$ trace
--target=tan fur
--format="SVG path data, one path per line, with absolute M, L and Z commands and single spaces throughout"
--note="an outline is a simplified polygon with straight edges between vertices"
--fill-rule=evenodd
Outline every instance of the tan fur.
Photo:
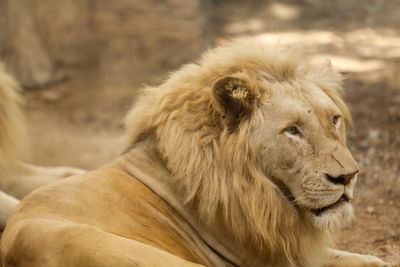
M 25 119 L 22 110 L 23 100 L 20 94 L 21 90 L 18 84 L 13 77 L 6 72 L 2 63 L 0 61 L 0 191 L 1 196 L 0 203 L 0 229 L 2 229 L 8 216 L 12 210 L 18 203 L 17 197 L 20 199 L 38 187 L 59 178 L 68 176 L 82 172 L 82 170 L 67 167 L 45 168 L 31 165 L 21 162 L 28 158 L 28 145 L 25 126 Z
M 252 245 L 261 254 L 267 254 L 267 258 L 272 262 L 282 256 L 288 259 L 291 264 L 311 265 L 316 259 L 315 255 L 323 255 L 323 246 L 329 244 L 330 232 L 317 228 L 289 204 L 282 200 L 281 192 L 259 168 L 257 160 L 258 148 L 252 139 L 252 132 L 263 123 L 262 112 L 255 110 L 250 120 L 244 121 L 236 132 L 231 134 L 228 127 L 223 127 L 219 117 L 220 110 L 210 94 L 213 84 L 222 77 L 231 75 L 246 81 L 256 96 L 254 106 L 271 92 L 262 84 L 267 82 L 270 87 L 287 83 L 306 87 L 311 83 L 323 90 L 338 107 L 347 121 L 352 122 L 349 110 L 339 95 L 342 91 L 341 76 L 329 66 L 321 66 L 311 69 L 301 65 L 299 55 L 296 51 L 253 43 L 235 43 L 209 51 L 195 64 L 187 65 L 175 73 L 161 86 L 146 89 L 127 119 L 132 146 L 146 135 L 156 134 L 159 148 L 178 186 L 183 188 L 186 204 L 194 203 L 200 216 L 212 224 L 214 219 L 222 212 L 224 220 L 224 226 L 230 229 L 238 242 Z M 272 154 L 267 156 L 278 159 L 280 155 Z
M 352 213 L 351 205 L 347 203 L 316 216 L 313 211 L 335 203 L 343 194 L 351 199 L 356 177 L 344 185 L 338 183 L 340 175 L 356 172 L 359 168 L 345 145 L 345 126 L 343 121 L 335 126 L 332 122 L 334 117 L 351 120 L 349 112 L 339 94 L 342 89 L 340 76 L 328 66 L 309 68 L 302 65 L 299 56 L 290 50 L 253 43 L 235 43 L 208 51 L 198 62 L 184 66 L 158 87 L 147 87 L 127 118 L 128 131 L 130 135 L 128 149 L 117 161 L 101 169 L 42 188 L 25 199 L 10 220 L 1 245 L 2 262 L 5 266 L 24 265 L 20 255 L 30 259 L 31 266 L 45 266 L 47 258 L 56 265 L 66 261 L 73 266 L 91 266 L 98 262 L 100 255 L 106 258 L 108 265 L 127 266 L 125 259 L 148 266 L 160 266 L 158 248 L 168 253 L 173 264 L 164 258 L 165 266 L 190 266 L 188 262 L 175 262 L 175 256 L 190 262 L 210 266 L 357 266 L 383 266 L 383 262 L 374 257 L 350 254 L 338 254 L 342 261 L 336 262 L 335 251 L 328 250 L 332 232 L 343 224 L 349 223 Z M 136 246 L 138 240 L 143 247 L 151 246 L 155 257 L 141 255 L 134 249 L 122 249 L 116 252 L 115 248 Z M 291 133 L 293 124 L 301 128 L 301 134 Z M 49 228 L 54 229 L 45 235 L 34 234 Z M 36 249 L 36 244 L 49 244 L 43 249 Z M 333 178 L 328 179 L 324 173 L 329 173 Z M 85 232 L 85 238 L 80 237 L 81 231 Z
M 23 103 L 20 93 L 20 89 L 16 81 L 9 75 L 5 72 L 3 64 L 0 61 L 0 105 L 1 109 L 0 118 L 0 186 L 6 177 L 11 173 L 15 172 L 15 161 L 17 160 L 24 159 L 26 152 L 26 145 L 27 145 L 24 125 L 24 117 L 21 110 L 21 107 Z
M 268 253 L 268 258 L 272 260 L 277 255 L 286 257 L 293 264 L 300 262 L 308 266 L 316 253 L 329 238 L 327 233 L 316 228 L 295 211 L 289 204 L 283 201 L 279 190 L 257 166 L 257 146 L 251 143 L 251 132 L 262 122 L 261 113 L 255 113 L 250 121 L 245 121 L 237 132 L 230 134 L 227 128 L 221 129 L 220 122 L 209 92 L 215 81 L 222 77 L 234 74 L 238 77 L 246 79 L 258 92 L 259 97 L 268 91 L 261 92 L 260 77 L 265 78 L 270 84 L 305 79 L 306 73 L 299 70 L 298 55 L 290 51 L 280 51 L 276 48 L 254 44 L 239 44 L 215 49 L 203 56 L 198 64 L 187 65 L 172 75 L 170 79 L 158 88 L 148 88 L 127 119 L 132 145 L 154 129 L 159 141 L 159 146 L 177 183 L 184 188 L 186 203 L 193 201 L 198 203 L 198 210 L 202 217 L 212 222 L 218 212 L 222 211 L 226 225 L 231 229 L 238 241 L 245 243 L 250 242 L 261 253 Z M 334 89 L 341 88 L 336 77 L 326 76 L 326 83 L 318 76 L 318 82 L 329 88 L 332 98 L 342 103 Z M 350 119 L 346 106 L 342 105 L 346 118 Z M 333 88 L 329 86 L 332 81 L 336 81 Z M 268 155 L 273 158 L 279 155 Z

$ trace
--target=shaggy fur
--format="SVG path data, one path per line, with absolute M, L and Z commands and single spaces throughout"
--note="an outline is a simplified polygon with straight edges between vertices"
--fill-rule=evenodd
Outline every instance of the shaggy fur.
M 263 123 L 263 115 L 257 106 L 258 101 L 270 93 L 265 88 L 265 82 L 271 87 L 286 83 L 295 83 L 299 86 L 309 87 L 309 83 L 318 84 L 341 110 L 347 120 L 351 120 L 349 111 L 339 95 L 342 89 L 340 75 L 322 68 L 310 70 L 299 64 L 298 56 L 295 52 L 258 44 L 241 44 L 236 43 L 209 51 L 195 64 L 186 65 L 175 73 L 161 86 L 147 88 L 127 119 L 132 146 L 146 136 L 154 133 L 157 137 L 157 145 L 178 186 L 183 189 L 186 203 L 195 206 L 201 218 L 211 224 L 222 215 L 224 225 L 232 232 L 236 240 L 244 244 L 250 245 L 273 262 L 281 260 L 281 257 L 287 258 L 291 264 L 302 264 L 306 266 L 315 261 L 314 257 L 329 239 L 329 233 L 316 228 L 301 212 L 297 212 L 260 167 L 258 161 L 259 148 L 254 141 L 253 132 Z M 254 99 L 250 118 L 241 120 L 238 128 L 233 131 L 223 123 L 226 114 L 212 95 L 212 87 L 217 80 L 225 76 L 231 76 L 250 82 L 249 88 L 254 88 Z
M 21 110 L 21 107 L 23 103 L 20 93 L 20 89 L 17 83 L 10 75 L 5 72 L 4 67 L 0 61 L 0 108 L 1 106 L 0 116 L 0 189 L 4 179 L 4 178 L 15 172 L 16 168 L 16 160 L 23 160 L 26 153 L 26 139 L 24 125 L 24 117 Z
M 28 157 L 28 145 L 25 127 L 25 120 L 22 109 L 23 101 L 20 94 L 21 89 L 13 77 L 6 72 L 0 61 L 0 210 L 0 230 L 4 227 L 7 218 L 13 209 L 19 203 L 18 199 L 23 197 L 38 187 L 51 182 L 57 179 L 84 172 L 82 170 L 68 167 L 43 167 L 35 166 L 23 163 Z

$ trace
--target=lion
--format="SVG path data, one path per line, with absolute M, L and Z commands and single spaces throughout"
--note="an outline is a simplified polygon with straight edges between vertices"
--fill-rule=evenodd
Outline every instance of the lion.
M 22 109 L 23 101 L 20 93 L 21 89 L 15 79 L 5 71 L 4 66 L 0 63 L 0 140 L 0 230 L 4 229 L 8 217 L 19 202 L 19 200 L 35 189 L 54 180 L 83 172 L 81 169 L 69 167 L 42 167 L 29 164 L 24 162 L 28 157 L 28 143 L 26 134 L 24 118 Z
M 293 50 L 254 42 L 234 42 L 209 50 L 195 63 L 183 66 L 159 86 L 147 87 L 128 115 L 126 121 L 129 142 L 125 151 L 113 162 L 99 169 L 58 181 L 43 187 L 26 197 L 19 205 L 10 218 L 1 242 L 2 266 L 273 266 L 384 266 L 385 262 L 373 256 L 356 254 L 332 249 L 332 236 L 335 231 L 351 223 L 353 190 L 359 169 L 346 144 L 345 124 L 351 122 L 350 112 L 341 97 L 341 76 L 328 65 L 308 67 Z

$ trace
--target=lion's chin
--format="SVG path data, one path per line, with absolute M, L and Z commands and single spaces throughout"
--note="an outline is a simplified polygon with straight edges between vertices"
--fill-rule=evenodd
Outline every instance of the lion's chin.
M 321 212 L 311 212 L 314 221 L 317 227 L 326 229 L 327 228 L 332 229 L 330 230 L 340 229 L 348 225 L 352 220 L 354 216 L 353 206 L 347 201 L 342 201 L 336 205 L 324 210 Z

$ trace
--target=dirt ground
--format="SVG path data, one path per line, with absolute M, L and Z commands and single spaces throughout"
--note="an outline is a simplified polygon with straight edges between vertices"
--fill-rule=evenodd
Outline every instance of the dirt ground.
M 244 6 L 242 1 L 216 1 L 216 7 L 212 19 L 218 43 L 232 37 L 253 38 L 270 43 L 294 44 L 301 47 L 309 61 L 316 61 L 330 57 L 334 66 L 346 75 L 345 88 L 345 98 L 350 106 L 356 126 L 349 129 L 349 145 L 361 168 L 354 202 L 357 218 L 351 226 L 337 235 L 337 247 L 351 251 L 376 255 L 390 262 L 400 262 L 400 30 L 400 1 L 323 1 L 305 0 L 301 1 L 281 1 L 277 3 L 262 1 L 250 1 Z M 90 169 L 96 168 L 110 161 L 122 150 L 124 142 L 123 118 L 144 83 L 157 83 L 171 70 L 162 67 L 136 78 L 129 84 L 117 84 L 98 77 L 95 72 L 86 70 L 72 71 L 69 79 L 48 88 L 26 91 L 28 125 L 32 146 L 32 162 L 43 165 L 68 165 Z

